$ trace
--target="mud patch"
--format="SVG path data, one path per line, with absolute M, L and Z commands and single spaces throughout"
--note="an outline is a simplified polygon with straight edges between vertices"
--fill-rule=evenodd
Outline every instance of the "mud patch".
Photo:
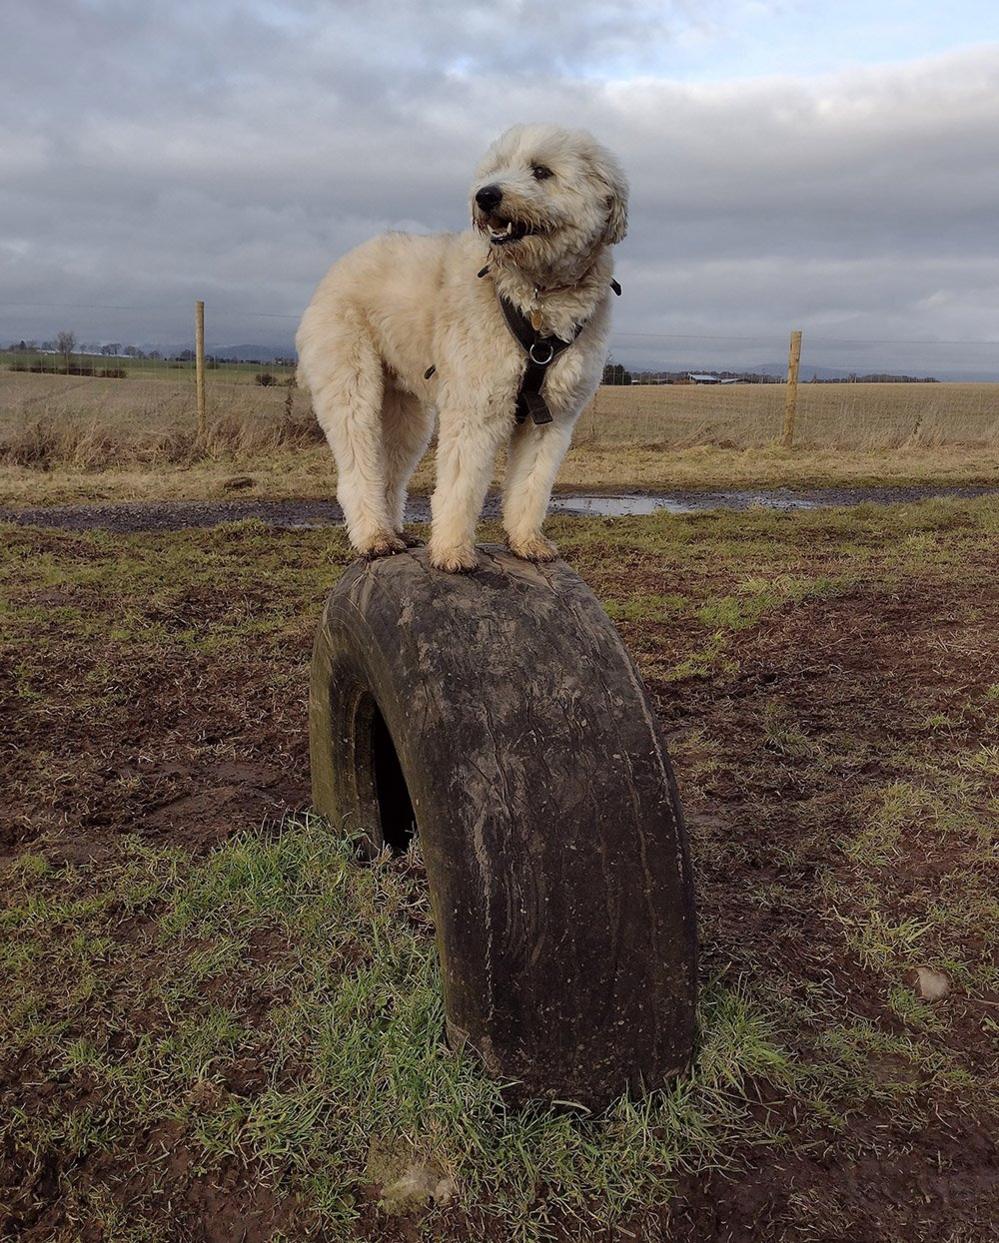
M 776 1138 L 765 1150 L 726 1135 L 722 1170 L 663 1176 L 661 1192 L 621 1225 L 590 1231 L 592 1240 L 818 1243 L 977 1243 L 991 1237 L 999 1206 L 996 1148 L 994 906 L 986 864 L 999 784 L 998 556 L 990 524 L 937 516 L 899 530 L 888 510 L 859 525 L 839 516 L 700 520 L 646 536 L 636 520 L 626 548 L 610 540 L 610 523 L 573 524 L 574 559 L 609 605 L 651 691 L 671 747 L 692 832 L 704 977 L 746 990 L 766 1006 L 800 1084 L 796 1094 L 777 1091 L 765 1068 L 729 1089 Z M 95 879 L 125 853 L 171 847 L 181 868 L 235 832 L 263 824 L 276 841 L 285 812 L 308 805 L 307 686 L 314 617 L 334 576 L 329 533 L 200 532 L 119 540 L 27 529 L 14 533 L 0 690 L 8 774 L 2 813 L 9 867 L 65 871 L 61 940 L 83 935 L 73 911 L 110 898 L 107 941 L 92 949 L 109 1005 L 125 1004 L 129 1030 L 107 1052 L 119 1071 L 139 1044 L 175 1033 L 187 998 L 240 1025 L 239 1050 L 189 1103 L 194 1118 L 308 1082 L 311 1057 L 294 1048 L 275 1066 L 252 1050 L 288 998 L 293 931 L 260 925 L 218 961 L 190 936 L 183 961 L 173 961 L 158 934 L 159 897 L 102 893 Z M 79 1210 L 99 1194 L 119 1213 L 141 1201 L 162 1238 L 308 1238 L 309 1208 L 293 1179 L 262 1179 L 251 1152 L 206 1162 L 195 1128 L 157 1122 L 111 1153 L 58 1138 L 0 1148 L 0 1233 L 29 1240 L 72 1238 Z M 0 1054 L 0 1107 L 40 1128 L 94 1109 L 95 1083 L 36 1057 L 30 1040 Z M 459 1195 L 454 1200 L 386 1219 L 377 1185 L 355 1194 L 361 1239 L 502 1240 L 508 1233 Z M 744 602 L 782 576 L 806 585 L 754 613 Z M 933 1001 L 916 995 L 916 968 L 945 972 L 950 991 Z M 580 1238 L 573 1216 L 554 1207 L 536 1189 L 558 1239 Z M 397 917 L 425 941 L 432 933 L 425 911 L 402 908 Z M 14 1041 L 47 1015 L 27 1008 L 4 1029 Z M 345 971 L 362 950 L 348 942 L 335 949 Z M 93 1033 L 59 1029 L 66 1049 Z M 182 1000 L 155 993 L 164 979 Z
M 125 502 L 42 507 L 0 508 L 0 521 L 68 530 L 106 530 L 125 533 L 195 529 L 254 519 L 278 530 L 308 530 L 341 524 L 343 514 L 337 502 L 317 500 L 285 501 Z M 566 516 L 638 516 L 663 511 L 679 514 L 759 508 L 788 512 L 872 503 L 881 505 L 911 503 L 938 497 L 969 498 L 999 494 L 995 486 L 928 486 L 881 487 L 718 491 L 555 493 L 549 512 Z M 430 522 L 430 498 L 415 496 L 408 501 L 406 518 L 410 523 Z M 500 497 L 490 493 L 483 508 L 483 519 L 500 517 Z

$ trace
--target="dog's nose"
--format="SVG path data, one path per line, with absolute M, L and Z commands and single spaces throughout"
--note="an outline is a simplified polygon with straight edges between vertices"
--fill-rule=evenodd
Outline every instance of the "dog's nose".
M 490 212 L 498 206 L 502 199 L 502 190 L 496 185 L 487 185 L 479 190 L 475 196 L 475 200 L 478 206 L 485 212 Z

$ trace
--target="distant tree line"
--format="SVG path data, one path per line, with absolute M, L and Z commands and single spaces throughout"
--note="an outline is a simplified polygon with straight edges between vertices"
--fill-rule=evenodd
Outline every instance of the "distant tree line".
M 56 334 L 55 338 L 40 341 L 22 339 L 7 346 L 7 353 L 34 356 L 26 359 L 15 359 L 10 365 L 10 370 L 116 377 L 123 377 L 127 374 L 122 368 L 96 367 L 84 358 L 123 358 L 161 362 L 178 367 L 190 366 L 196 361 L 193 348 L 165 353 L 158 349 L 144 350 L 140 347 L 114 342 L 79 345 L 74 332 L 65 330 Z M 696 374 L 698 369 L 631 371 L 609 357 L 603 370 L 602 384 L 614 386 L 668 384 L 688 384 L 692 373 Z M 935 377 L 885 373 L 850 374 L 844 377 L 821 377 L 814 371 L 807 383 L 938 383 Z M 784 376 L 746 371 L 704 368 L 699 369 L 719 378 L 752 384 L 779 384 L 784 382 Z M 226 358 L 206 353 L 206 366 L 213 370 L 232 363 L 289 368 L 295 366 L 295 358 L 278 357 L 271 360 L 256 358 Z M 52 356 L 61 360 L 59 365 L 41 356 Z M 272 381 L 257 379 L 264 386 Z
M 609 359 L 604 368 L 602 380 L 603 385 L 632 385 L 632 374 L 624 368 L 622 364 L 616 363 Z
M 108 378 L 126 378 L 127 372 L 121 367 L 97 367 L 91 362 L 86 361 L 86 355 L 73 356 L 77 346 L 75 334 L 70 330 L 59 331 L 54 341 L 35 342 L 22 340 L 10 346 L 10 353 L 25 355 L 21 358 L 16 357 L 10 365 L 10 370 L 20 372 L 50 373 Z M 50 359 L 59 358 L 62 365 L 55 365 Z
M 170 367 L 187 368 L 195 363 L 195 350 L 187 349 L 165 353 L 158 349 L 144 350 L 139 347 L 118 342 L 78 343 L 75 333 L 65 329 L 51 339 L 23 339 L 11 343 L 5 351 L 15 356 L 8 366 L 12 371 L 92 376 L 103 378 L 125 378 L 128 372 L 120 366 L 96 365 L 96 359 L 126 358 L 137 361 L 162 362 Z M 206 353 L 205 365 L 209 369 L 217 369 L 230 362 L 262 364 L 260 359 L 227 359 Z M 295 366 L 295 359 L 277 358 L 273 365 L 291 367 Z
M 62 331 L 55 338 L 38 341 L 22 339 L 12 343 L 5 349 L 11 353 L 35 353 L 58 354 L 68 359 L 74 352 L 90 356 L 161 360 L 165 356 L 158 350 L 145 351 L 133 345 L 123 346 L 119 343 L 90 344 L 82 343 L 78 344 L 74 332 Z
M 922 376 L 914 376 L 885 373 L 877 373 L 861 374 L 851 373 L 845 377 L 819 377 L 814 373 L 809 382 L 814 383 L 939 383 L 936 377 Z
M 692 368 L 681 371 L 669 370 L 657 370 L 629 371 L 621 364 L 609 359 L 603 370 L 602 384 L 615 386 L 626 385 L 686 385 L 692 383 L 690 375 L 702 373 L 712 375 L 721 380 L 731 380 L 748 384 L 781 384 L 786 381 L 783 375 L 713 368 Z M 814 372 L 808 383 L 937 383 L 936 378 L 885 373 L 851 374 L 845 377 L 820 377 Z
M 686 385 L 692 383 L 690 378 L 692 374 L 709 374 L 722 379 L 735 380 L 742 383 L 761 384 L 782 383 L 784 378 L 763 373 L 697 368 L 680 371 L 635 371 L 629 381 L 634 384 L 649 385 Z

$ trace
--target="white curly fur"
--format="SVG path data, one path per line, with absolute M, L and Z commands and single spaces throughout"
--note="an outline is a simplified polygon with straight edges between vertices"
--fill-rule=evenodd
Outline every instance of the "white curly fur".
M 335 263 L 320 284 L 298 328 L 299 378 L 312 394 L 313 405 L 338 465 L 338 496 L 353 546 L 372 557 L 401 550 L 407 485 L 438 420 L 437 479 L 432 501 L 431 564 L 456 572 L 475 567 L 474 532 L 499 448 L 509 443 L 502 516 L 511 550 L 530 560 L 549 560 L 556 550 L 541 532 L 555 476 L 570 442 L 574 424 L 598 385 L 605 359 L 609 319 L 610 246 L 623 238 L 627 222 L 627 183 L 615 159 L 587 133 L 526 124 L 509 129 L 486 153 L 471 188 L 472 228 L 464 233 L 427 236 L 387 233 L 360 246 Z M 579 338 L 550 367 L 543 392 L 554 421 L 544 426 L 514 423 L 515 400 L 525 363 L 524 353 L 507 328 L 497 301 L 497 289 L 527 313 L 541 310 L 541 331 L 569 338 L 576 324 L 586 321 Z M 487 184 L 503 192 L 491 221 L 512 220 L 533 230 L 519 240 L 496 245 L 474 195 Z M 488 262 L 490 275 L 478 280 L 476 274 Z

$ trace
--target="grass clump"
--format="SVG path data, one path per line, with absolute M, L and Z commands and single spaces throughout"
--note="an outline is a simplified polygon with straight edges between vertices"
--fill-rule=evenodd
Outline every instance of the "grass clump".
M 781 1094 L 793 1091 L 801 1079 L 774 1023 L 744 984 L 715 981 L 705 989 L 701 1009 L 702 1045 L 696 1070 L 641 1102 L 624 1099 L 599 1118 L 538 1104 L 515 1113 L 505 1109 L 500 1086 L 485 1077 L 473 1055 L 446 1047 L 439 975 L 423 873 L 416 856 L 358 864 L 352 841 L 313 816 L 287 821 L 278 832 L 240 834 L 191 866 L 180 867 L 172 852 L 126 849 L 100 871 L 21 864 L 7 875 L 5 1016 L 0 1039 L 42 1054 L 49 1073 L 88 1089 L 86 1109 L 7 1118 L 5 1136 L 21 1153 L 122 1154 L 138 1134 L 165 1128 L 207 1173 L 233 1157 L 306 1195 L 321 1187 L 312 1207 L 313 1228 L 346 1230 L 357 1220 L 360 1192 L 376 1171 L 383 1190 L 423 1169 L 437 1178 L 423 1210 L 431 1215 L 460 1210 L 483 1221 L 502 1222 L 522 1238 L 544 1239 L 558 1219 L 607 1225 L 666 1195 L 676 1175 L 726 1164 L 732 1145 L 780 1143 L 780 1134 L 753 1116 L 746 1085 L 764 1078 Z M 143 955 L 151 970 L 126 981 L 132 949 L 115 940 L 115 925 L 139 911 L 148 912 Z M 239 1071 L 252 1064 L 253 1083 L 240 1083 Z M 36 950 L 30 959 L 17 954 L 28 943 Z

